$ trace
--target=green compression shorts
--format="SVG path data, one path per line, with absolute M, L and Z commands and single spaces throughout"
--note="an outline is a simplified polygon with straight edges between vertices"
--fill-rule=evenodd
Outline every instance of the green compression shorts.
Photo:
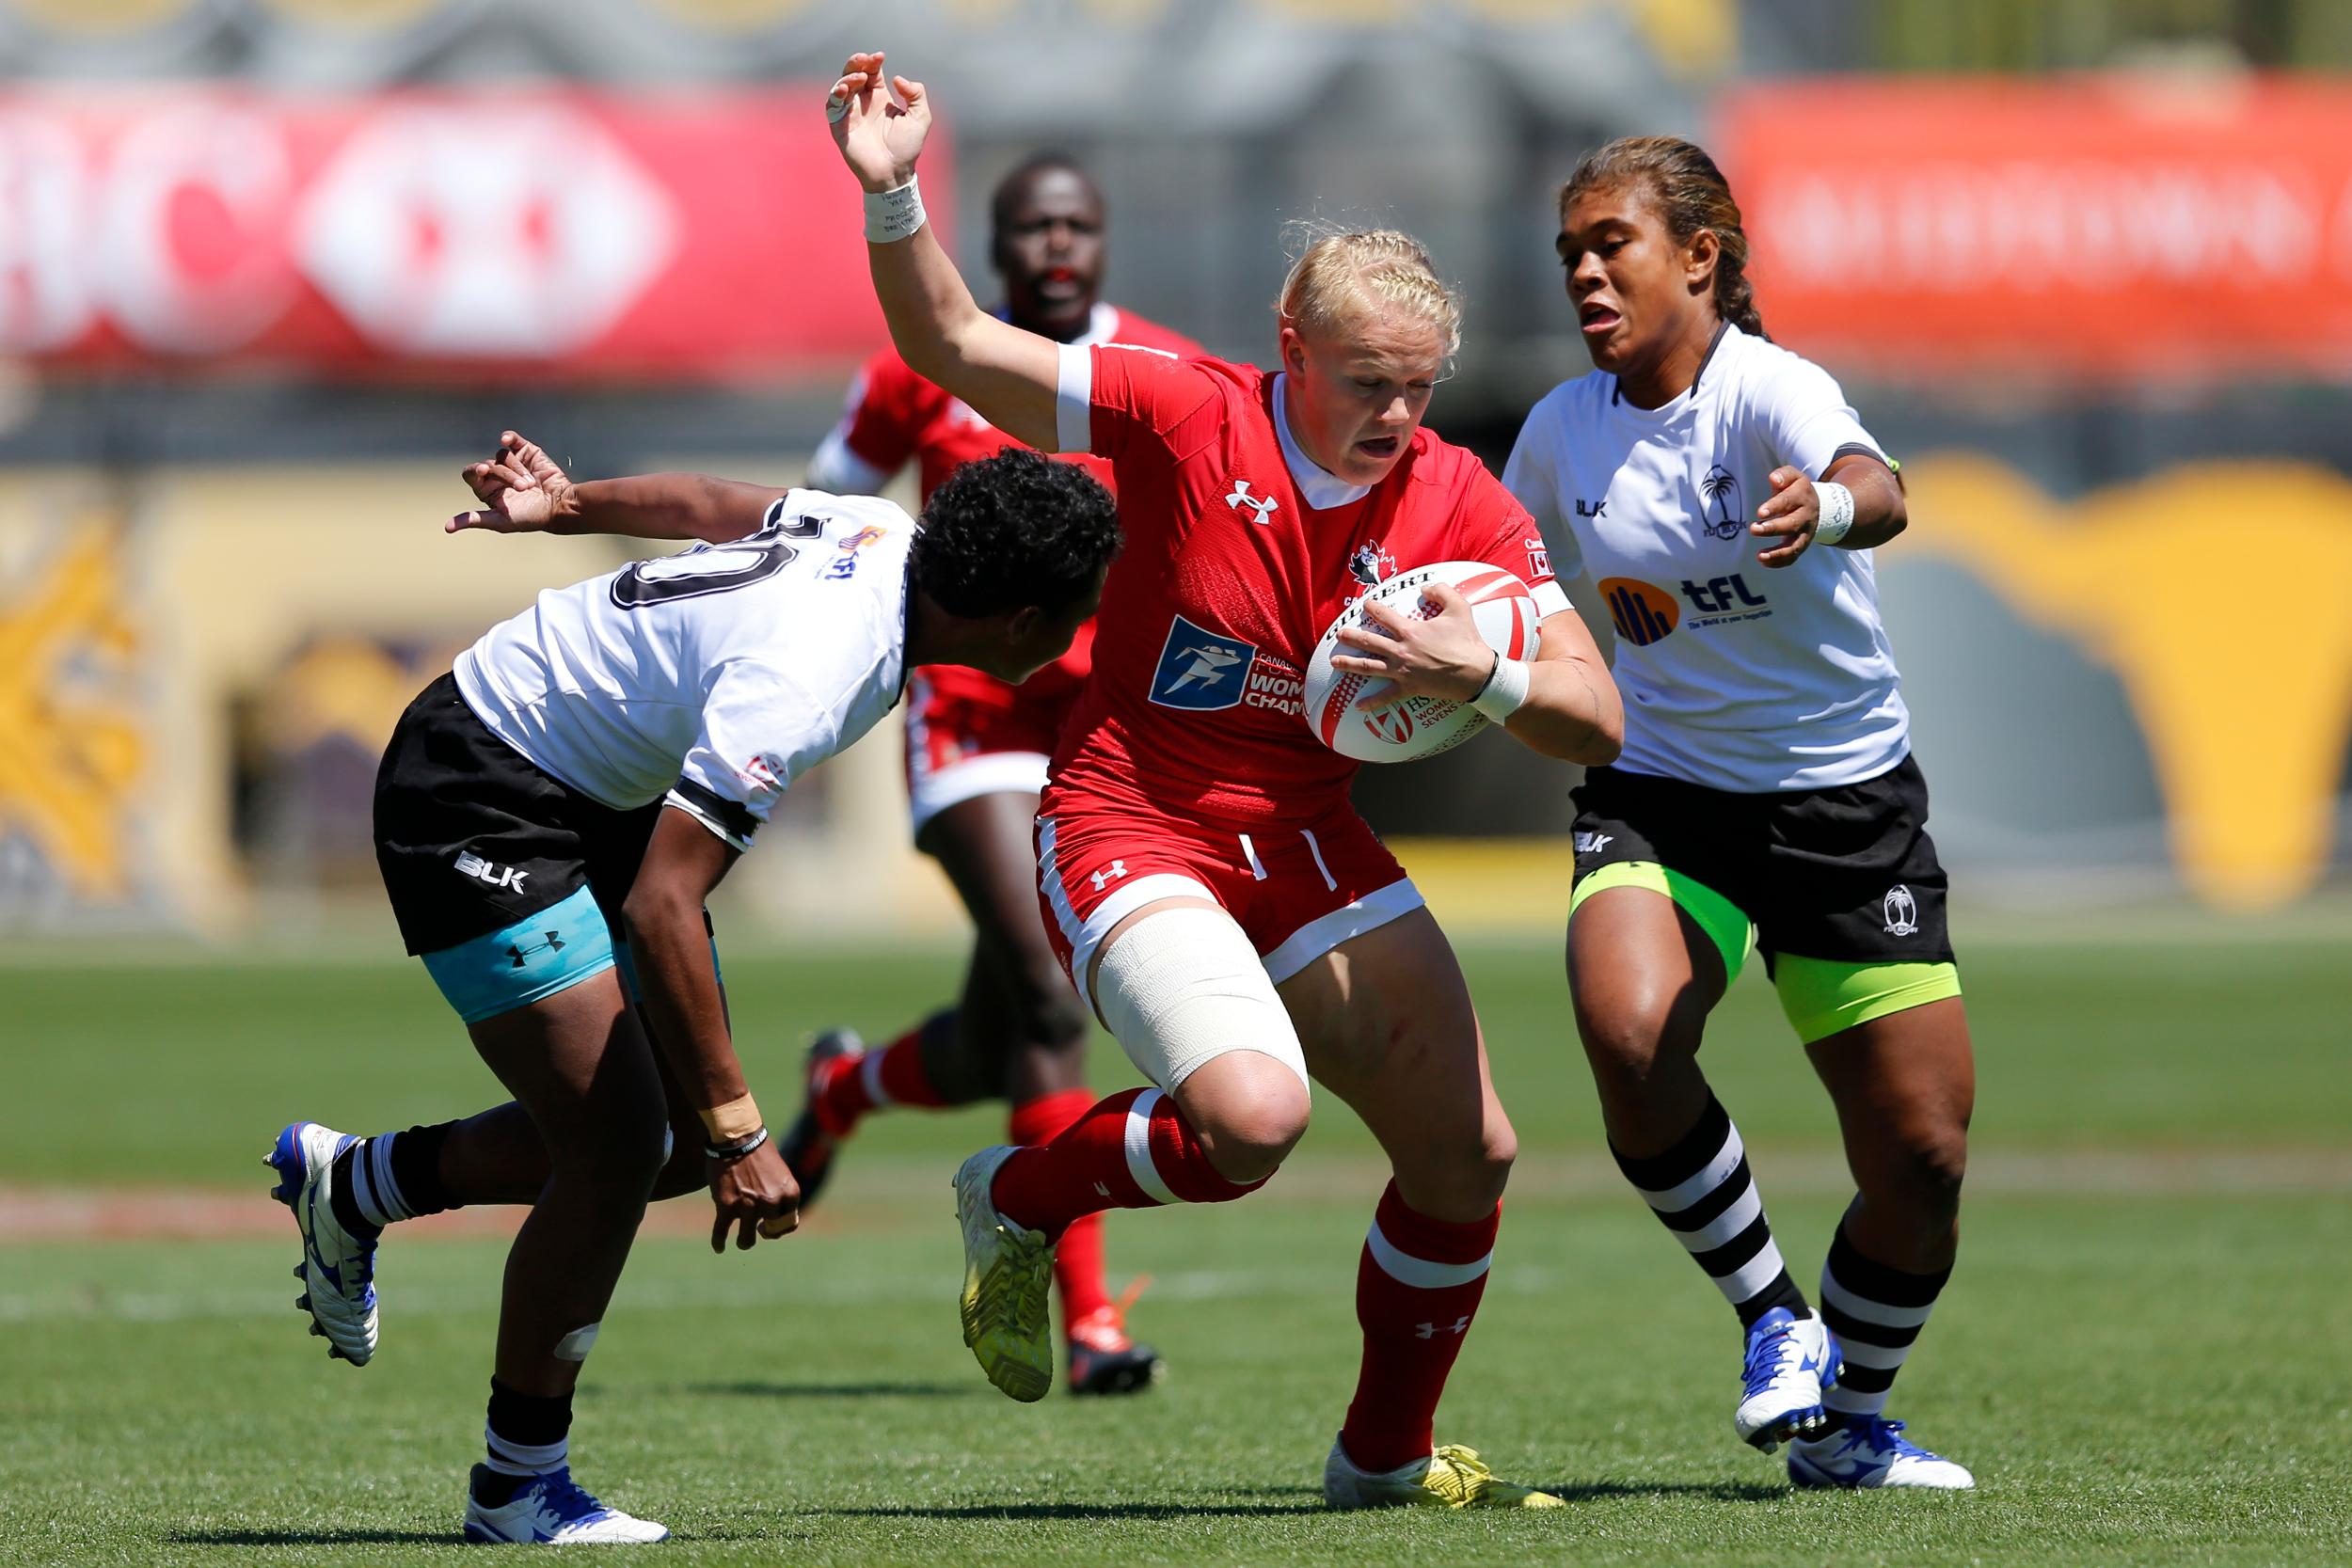
M 1804 1044 L 1909 1008 L 1963 994 L 1957 969 L 1952 962 L 1853 962 L 1779 954 L 1772 960 L 1773 980 L 1784 1013 Z M 1723 958 L 1726 986 L 1739 974 L 1755 944 L 1755 927 L 1737 904 L 1702 881 L 1654 862 L 1629 861 L 1608 863 L 1578 881 L 1571 895 L 1570 917 L 1589 895 L 1614 887 L 1640 887 L 1667 896 L 1707 934 Z

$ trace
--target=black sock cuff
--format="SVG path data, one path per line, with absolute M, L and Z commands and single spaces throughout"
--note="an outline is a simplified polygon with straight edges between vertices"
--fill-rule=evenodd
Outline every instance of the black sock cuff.
M 1706 1106 L 1693 1128 L 1660 1155 L 1636 1158 L 1622 1153 L 1612 1142 L 1611 1152 L 1626 1178 L 1637 1187 L 1648 1191 L 1661 1191 L 1677 1186 L 1700 1172 L 1722 1150 L 1734 1130 L 1727 1113 L 1710 1090 Z
M 405 1203 L 413 1215 L 436 1214 L 461 1206 L 454 1201 L 439 1171 L 439 1157 L 446 1139 L 457 1123 L 453 1121 L 427 1126 L 413 1126 L 399 1135 L 390 1146 L 391 1177 Z
M 1743 1329 L 1751 1328 L 1765 1314 L 1777 1307 L 1785 1307 L 1799 1318 L 1812 1316 L 1812 1309 L 1804 1292 L 1796 1284 L 1789 1273 L 1784 1268 L 1778 1275 L 1755 1295 L 1737 1305 L 1735 1308 Z
M 1825 1269 L 1842 1289 L 1869 1301 L 1899 1307 L 1923 1307 L 1932 1306 L 1951 1275 L 1951 1267 L 1925 1275 L 1899 1270 L 1867 1258 L 1853 1245 L 1841 1221 L 1835 1235 Z
M 573 1418 L 571 1395 L 553 1397 L 530 1396 L 510 1387 L 493 1376 L 487 1416 L 489 1429 L 509 1443 L 535 1449 L 564 1440 Z

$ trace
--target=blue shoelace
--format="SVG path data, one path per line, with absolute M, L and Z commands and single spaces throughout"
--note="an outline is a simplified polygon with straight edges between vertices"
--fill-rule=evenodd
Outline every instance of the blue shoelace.
M 545 1503 L 564 1524 L 578 1523 L 610 1511 L 573 1481 L 570 1471 L 566 1468 L 542 1476 L 539 1482 Z
M 1744 1369 L 1743 1397 L 1753 1398 L 1763 1392 L 1782 1370 L 1784 1362 L 1801 1360 L 1802 1353 L 1790 1343 L 1794 1323 L 1782 1326 L 1756 1339 L 1749 1347 Z

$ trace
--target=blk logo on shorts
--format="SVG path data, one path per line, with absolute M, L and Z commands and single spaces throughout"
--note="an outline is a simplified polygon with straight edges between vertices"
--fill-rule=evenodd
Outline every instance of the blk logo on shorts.
M 1674 631 L 1681 617 L 1681 606 L 1672 594 L 1644 580 L 1623 578 L 1603 578 L 1597 586 L 1609 606 L 1618 637 L 1639 647 L 1654 643 Z
M 469 851 L 461 851 L 454 860 L 454 867 L 462 875 L 476 879 L 495 889 L 523 892 L 523 882 L 531 873 L 511 865 L 502 868 Z
M 1899 937 L 1909 937 L 1916 934 L 1919 929 L 1916 921 L 1918 911 L 1915 896 L 1906 885 L 1898 884 L 1887 891 L 1883 901 L 1885 933 Z
M 1179 614 L 1174 618 L 1152 681 L 1150 700 L 1156 705 L 1195 711 L 1212 711 L 1236 706 L 1242 702 L 1256 647 L 1240 640 L 1205 630 Z

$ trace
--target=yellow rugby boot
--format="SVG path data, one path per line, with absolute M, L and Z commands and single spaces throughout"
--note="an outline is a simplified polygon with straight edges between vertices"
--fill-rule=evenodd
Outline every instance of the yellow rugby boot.
M 1017 1402 L 1033 1402 L 1043 1398 L 1052 1386 L 1054 1360 L 1048 1298 L 1054 1248 L 1043 1235 L 1007 1220 L 994 1207 L 990 1191 L 997 1169 L 1016 1149 L 1000 1145 L 976 1153 L 961 1165 L 954 1180 L 965 1254 L 965 1270 L 960 1303 L 963 1337 L 991 1383 Z
M 1327 1462 L 1324 1480 L 1327 1503 L 1335 1510 L 1405 1506 L 1544 1509 L 1565 1507 L 1563 1499 L 1549 1493 L 1499 1480 L 1471 1449 L 1457 1445 L 1438 1446 L 1430 1456 L 1389 1472 L 1368 1472 L 1358 1467 L 1336 1439 Z

